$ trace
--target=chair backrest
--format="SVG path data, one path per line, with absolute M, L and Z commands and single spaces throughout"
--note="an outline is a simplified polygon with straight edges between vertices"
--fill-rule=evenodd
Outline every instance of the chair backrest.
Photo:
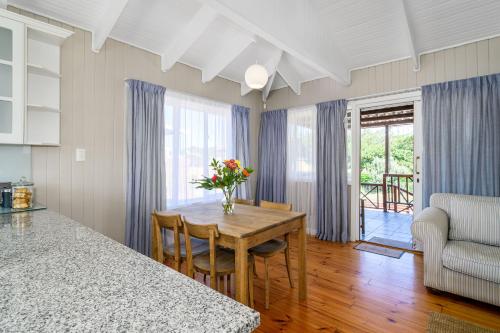
M 262 200 L 260 202 L 260 207 L 265 208 L 281 210 L 288 211 L 292 211 L 292 204 L 284 203 L 278 203 Z
M 216 273 L 216 240 L 219 236 L 218 225 L 216 224 L 210 224 L 202 225 L 189 223 L 188 221 L 184 221 L 183 225 L 185 238 L 186 258 L 188 269 L 188 276 L 193 277 L 194 272 L 193 269 L 193 261 L 191 241 L 191 236 L 200 239 L 209 240 L 210 269 L 211 285 L 212 288 L 216 289 L 215 281 Z
M 180 260 L 180 234 L 183 223 L 182 222 L 182 218 L 180 214 L 171 212 L 162 212 L 160 213 L 155 210 L 152 214 L 152 258 L 160 263 L 164 263 L 164 255 L 162 229 L 167 229 L 173 231 L 174 241 L 174 254 L 175 260 Z
M 236 199 L 233 201 L 237 204 L 248 205 L 254 206 L 255 204 L 254 200 L 242 199 Z
M 448 237 L 452 240 L 467 241 L 496 246 L 500 246 L 500 197 L 494 197 L 478 196 L 444 193 L 434 193 L 430 199 L 430 206 L 438 208 L 446 212 L 449 218 L 449 233 Z

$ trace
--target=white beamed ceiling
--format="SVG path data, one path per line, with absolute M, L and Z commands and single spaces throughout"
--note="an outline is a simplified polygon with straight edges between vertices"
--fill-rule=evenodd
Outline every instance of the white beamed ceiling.
M 196 36 L 182 52 L 177 61 L 199 69 L 240 83 L 244 81 L 244 73 L 247 67 L 256 62 L 265 65 L 283 50 L 281 61 L 286 61 L 288 75 L 292 69 L 295 81 L 304 82 L 328 76 L 348 84 L 349 79 L 345 74 L 354 69 L 414 56 L 420 54 L 494 36 L 500 35 L 500 0 L 259 0 L 129 0 L 110 32 L 109 37 L 149 50 L 160 55 L 171 48 L 176 37 L 187 28 L 195 29 L 192 19 L 203 5 L 217 12 L 217 16 L 202 27 L 204 32 L 185 35 Z M 102 16 L 110 10 L 116 1 L 116 8 L 123 8 L 119 0 L 8 0 L 8 4 L 94 32 L 101 30 L 106 18 Z M 271 91 L 287 86 L 286 79 L 278 71 L 271 83 Z M 226 49 L 230 55 L 224 59 Z

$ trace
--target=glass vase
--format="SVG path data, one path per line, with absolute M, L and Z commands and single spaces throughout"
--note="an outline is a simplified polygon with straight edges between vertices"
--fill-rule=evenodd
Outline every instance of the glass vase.
M 222 205 L 223 211 L 225 215 L 232 215 L 234 212 L 234 200 L 232 197 L 232 193 L 230 192 L 226 192 L 225 190 L 224 195 L 224 196 L 222 199 Z

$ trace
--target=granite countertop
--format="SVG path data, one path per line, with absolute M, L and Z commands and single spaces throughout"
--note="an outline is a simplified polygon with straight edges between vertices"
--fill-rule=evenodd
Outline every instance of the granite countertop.
M 166 332 L 251 332 L 259 325 L 260 319 L 259 313 L 215 291 L 188 277 L 150 259 L 70 219 L 49 211 L 37 211 L 0 216 L 0 332 L 35 331 L 55 332 L 64 331 L 79 331 L 124 332 L 143 331 Z

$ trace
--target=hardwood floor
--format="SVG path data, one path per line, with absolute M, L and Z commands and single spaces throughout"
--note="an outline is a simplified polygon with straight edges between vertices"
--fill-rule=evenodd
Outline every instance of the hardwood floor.
M 487 327 L 500 329 L 500 308 L 448 294 L 436 295 L 427 290 L 423 285 L 423 259 L 421 255 L 405 253 L 400 260 L 352 249 L 355 243 L 341 244 L 321 241 L 309 237 L 307 258 L 308 264 L 308 299 L 302 303 L 298 301 L 297 289 L 291 289 L 288 283 L 284 257 L 279 255 L 272 258 L 270 264 L 271 289 L 269 311 L 264 308 L 264 297 L 263 265 L 261 261 L 257 260 L 257 270 L 259 277 L 255 279 L 255 309 L 261 313 L 261 324 L 256 332 L 299 332 L 303 333 L 316 331 L 329 332 L 425 332 L 428 318 L 430 312 L 442 312 Z M 297 282 L 296 256 L 297 240 L 292 238 L 291 247 L 293 277 Z

